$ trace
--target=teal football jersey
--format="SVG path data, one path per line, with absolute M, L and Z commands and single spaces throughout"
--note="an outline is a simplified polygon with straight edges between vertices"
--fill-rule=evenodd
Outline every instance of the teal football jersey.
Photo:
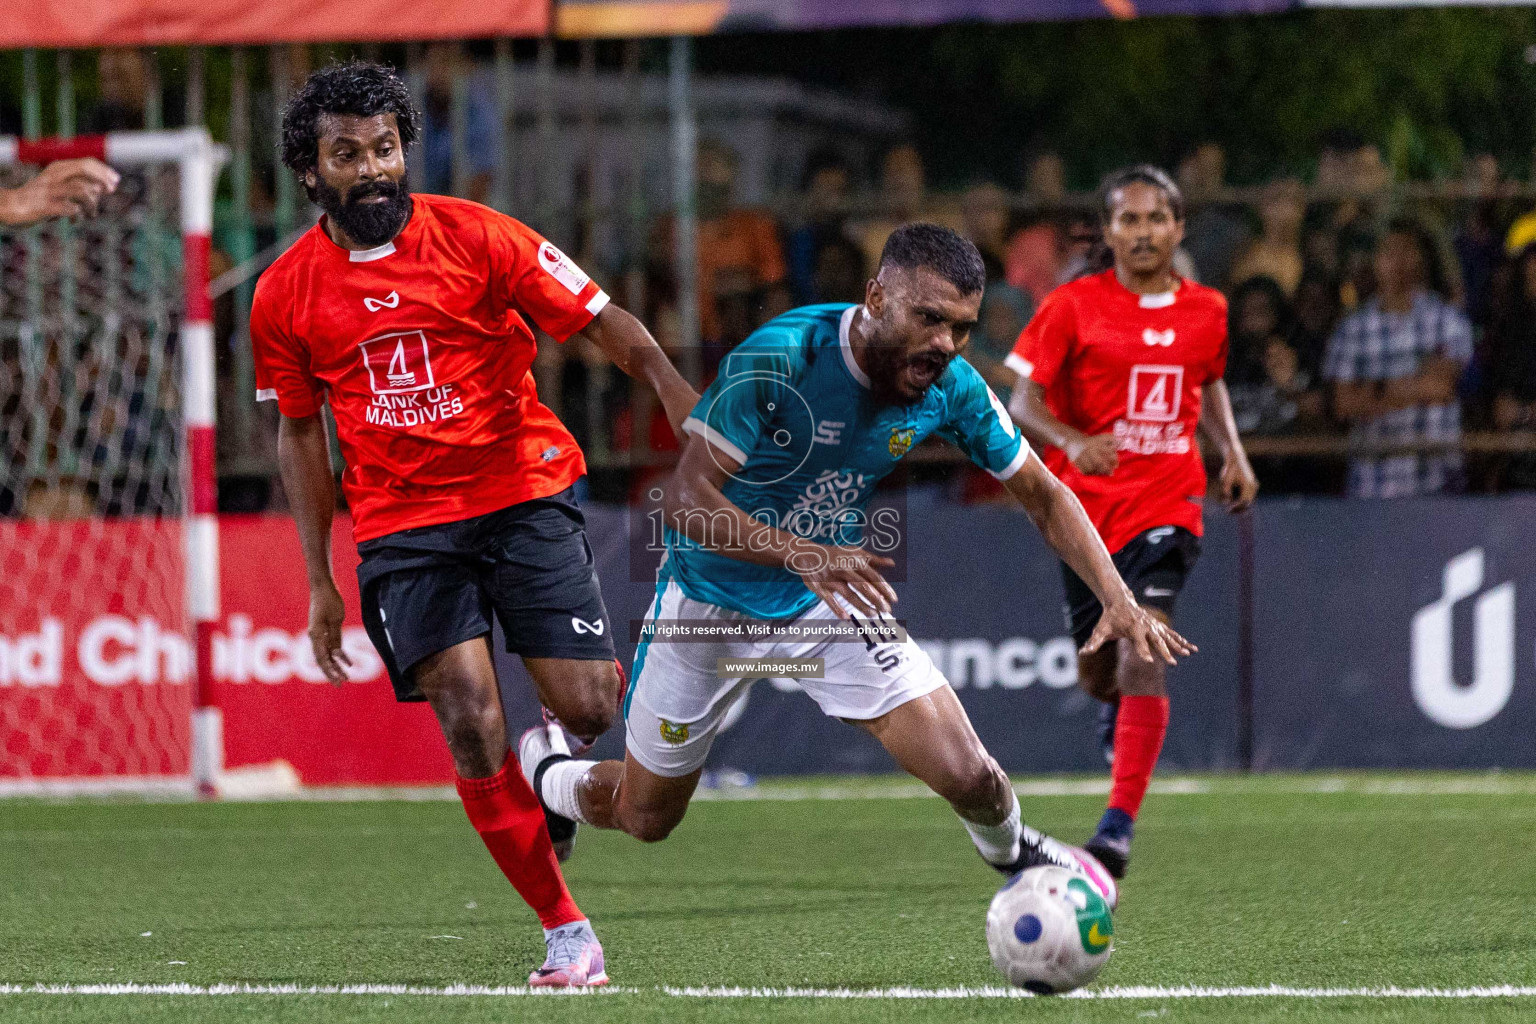
M 703 437 L 741 466 L 725 480 L 723 495 L 756 519 L 822 544 L 859 545 L 870 528 L 872 542 L 881 535 L 882 522 L 869 523 L 867 510 L 876 485 L 910 449 L 935 432 L 961 449 L 975 463 L 1003 480 L 1017 472 L 1031 452 L 1003 405 L 972 365 L 957 357 L 918 401 L 908 406 L 877 402 L 850 348 L 848 334 L 857 307 L 838 304 L 798 308 L 767 323 L 727 356 L 718 375 L 685 422 L 684 430 Z M 797 574 L 785 568 L 756 565 L 712 551 L 669 529 L 662 576 L 676 581 L 688 597 L 767 620 L 798 615 L 817 600 Z

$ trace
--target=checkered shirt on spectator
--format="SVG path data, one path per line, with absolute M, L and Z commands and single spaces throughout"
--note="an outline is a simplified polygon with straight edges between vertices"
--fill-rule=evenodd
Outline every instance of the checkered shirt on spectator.
M 1325 378 L 1338 383 L 1383 382 L 1415 374 L 1427 358 L 1439 355 L 1465 364 L 1472 356 L 1472 327 L 1464 315 L 1431 292 L 1420 290 L 1406 313 L 1387 313 L 1374 298 L 1340 322 L 1328 344 L 1324 370 Z M 1388 498 L 1439 493 L 1453 489 L 1460 475 L 1462 461 L 1459 451 L 1352 459 L 1347 490 L 1351 496 Z M 1461 438 L 1459 401 L 1407 407 L 1356 423 L 1351 432 L 1351 442 L 1367 445 L 1403 445 L 1428 442 L 1455 443 Z

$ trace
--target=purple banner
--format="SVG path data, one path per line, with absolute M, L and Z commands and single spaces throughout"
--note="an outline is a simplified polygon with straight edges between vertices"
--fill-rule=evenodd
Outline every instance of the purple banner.
M 745 31 L 810 30 L 862 26 L 917 26 L 966 21 L 999 22 L 1053 21 L 1111 17 L 1123 19 L 1163 15 L 1226 15 L 1270 13 L 1301 6 L 1296 0 L 858 0 L 602 0 L 558 0 L 555 20 L 558 34 L 565 37 L 623 37 Z

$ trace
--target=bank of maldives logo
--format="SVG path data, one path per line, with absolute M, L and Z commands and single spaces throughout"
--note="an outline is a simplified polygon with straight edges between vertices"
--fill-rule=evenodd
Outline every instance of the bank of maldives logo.
M 1515 626 L 1515 583 L 1509 581 L 1484 589 L 1485 550 L 1475 547 L 1451 559 L 1443 568 L 1441 597 L 1418 610 L 1413 619 L 1411 642 L 1411 683 L 1413 699 L 1424 714 L 1439 725 L 1455 729 L 1470 729 L 1488 722 L 1505 708 L 1513 692 L 1516 649 Z M 1456 604 L 1476 595 L 1473 611 L 1473 677 L 1469 685 L 1455 679 L 1453 609 Z
M 398 394 L 430 389 L 436 385 L 431 364 L 428 341 L 421 330 L 386 335 L 363 342 L 360 346 L 373 394 Z

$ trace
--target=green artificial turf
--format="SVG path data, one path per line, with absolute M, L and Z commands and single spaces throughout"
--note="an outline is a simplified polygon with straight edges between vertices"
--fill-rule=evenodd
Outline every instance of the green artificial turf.
M 773 799 L 699 802 L 668 842 L 646 847 L 624 836 L 583 830 L 567 878 L 603 938 L 615 987 L 642 990 L 554 998 L 381 995 L 0 995 L 0 1020 L 11 1021 L 795 1021 L 1536 1021 L 1536 998 L 1456 1000 L 1289 997 L 1107 1000 L 678 998 L 660 986 L 938 989 L 996 985 L 981 926 L 998 877 L 980 862 L 947 806 L 886 780 L 761 787 Z M 0 983 L 6 984 L 521 985 L 543 954 L 537 922 L 500 876 L 454 802 L 261 803 L 257 804 L 0 803 Z M 1137 986 L 1452 987 L 1536 984 L 1535 782 L 1528 776 L 1470 777 L 1464 793 L 1457 777 L 1350 777 L 1329 793 L 1307 779 L 1219 779 L 1148 799 L 1116 926 L 1116 953 L 1094 988 Z M 1096 795 L 1024 795 L 1025 819 L 1068 840 L 1080 841 L 1103 805 Z

